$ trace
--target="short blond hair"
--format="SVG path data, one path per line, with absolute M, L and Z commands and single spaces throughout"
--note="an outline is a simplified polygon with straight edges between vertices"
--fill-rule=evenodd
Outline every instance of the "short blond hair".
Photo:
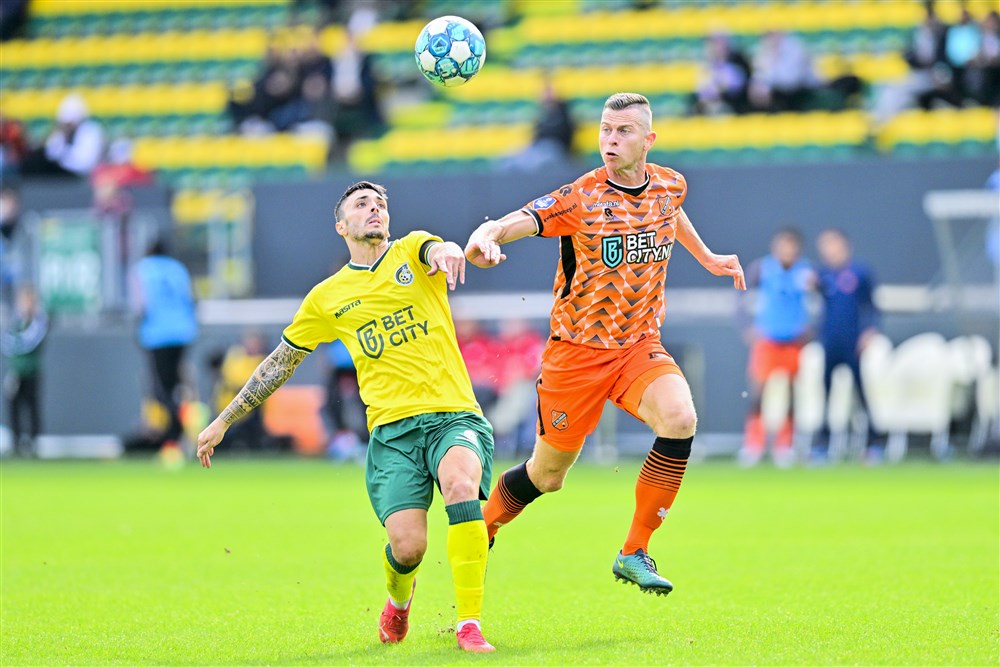
M 652 113 L 649 101 L 645 96 L 635 93 L 626 93 L 617 93 L 609 97 L 606 101 L 604 106 L 604 110 L 622 111 L 634 106 L 644 107 L 647 123 L 646 131 L 650 131 L 652 126 Z

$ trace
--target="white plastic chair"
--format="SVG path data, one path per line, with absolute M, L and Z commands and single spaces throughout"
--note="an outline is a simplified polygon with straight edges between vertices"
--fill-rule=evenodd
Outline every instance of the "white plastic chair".
M 886 369 L 884 392 L 880 397 L 884 408 L 880 416 L 889 435 L 887 455 L 893 461 L 901 460 L 906 453 L 908 436 L 912 434 L 931 434 L 931 452 L 939 459 L 943 459 L 949 451 L 949 426 L 951 418 L 951 407 L 953 375 L 947 341 L 938 333 L 923 333 L 906 340 L 896 348 Z
M 978 453 L 985 445 L 991 429 L 996 429 L 1000 415 L 1000 369 L 994 366 L 990 368 L 977 379 L 975 396 L 976 402 L 976 417 L 970 437 L 969 448 L 970 454 Z
M 824 358 L 824 351 L 820 343 L 813 341 L 804 346 L 800 352 L 799 361 L 799 371 L 792 388 L 795 402 L 795 421 L 797 431 L 804 434 L 813 435 L 821 429 L 825 418 L 825 392 L 823 384 Z

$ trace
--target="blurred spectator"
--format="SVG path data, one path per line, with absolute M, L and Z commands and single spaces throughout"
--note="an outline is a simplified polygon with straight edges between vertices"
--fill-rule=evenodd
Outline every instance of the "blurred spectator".
M 103 269 L 108 277 L 114 278 L 111 284 L 105 283 L 105 308 L 124 310 L 126 305 L 127 274 L 131 248 L 129 218 L 134 206 L 130 187 L 153 184 L 153 172 L 137 167 L 131 160 L 132 142 L 125 138 L 118 138 L 112 142 L 108 149 L 106 159 L 97 165 L 90 175 L 93 197 L 93 206 L 96 217 L 106 225 L 107 241 L 115 243 L 114 254 L 108 249 Z
M 19 172 L 21 164 L 27 156 L 29 149 L 27 133 L 23 124 L 17 120 L 0 115 L 0 179 L 5 181 L 16 176 Z
M 167 409 L 169 422 L 162 439 L 164 447 L 176 446 L 183 430 L 179 414 L 179 391 L 181 384 L 181 366 L 185 350 L 197 337 L 197 320 L 190 274 L 182 263 L 168 255 L 165 243 L 161 240 L 154 242 L 145 257 L 133 267 L 131 296 L 133 312 L 139 316 L 138 343 L 147 352 L 151 373 L 153 397 Z
M 751 67 L 744 53 L 733 44 L 729 36 L 720 33 L 716 33 L 708 36 L 705 42 L 705 57 L 697 89 L 693 96 L 693 112 L 704 115 L 713 115 L 731 113 L 741 114 L 749 111 L 748 89 L 751 73 Z
M 333 113 L 330 84 L 332 73 L 332 62 L 321 49 L 318 32 L 312 29 L 301 45 L 296 44 L 287 49 L 285 57 L 290 65 L 294 67 L 297 88 L 291 98 L 268 114 L 268 119 L 276 131 L 318 131 L 329 139 L 332 132 Z
M 744 465 L 754 465 L 762 459 L 766 448 L 767 433 L 761 410 L 763 391 L 767 382 L 774 373 L 784 371 L 791 382 L 798 374 L 800 350 L 810 336 L 810 319 L 807 307 L 807 294 L 813 288 L 815 276 L 809 262 L 801 257 L 802 237 L 798 230 L 786 227 L 772 236 L 770 254 L 753 262 L 746 272 L 748 289 L 756 289 L 757 301 L 751 324 L 744 326 L 746 342 L 751 346 L 748 368 L 750 403 L 740 461 Z M 774 440 L 773 459 L 778 466 L 787 466 L 793 462 L 794 410 L 790 396 L 789 411 Z M 748 321 L 745 301 L 741 300 L 741 315 Z
M 327 401 L 324 409 L 331 440 L 328 446 L 328 453 L 331 458 L 342 461 L 358 459 L 369 439 L 367 424 L 366 406 L 361 399 L 360 395 L 356 369 L 349 352 L 341 341 L 336 340 L 326 346 L 326 357 L 328 364 Z
M 902 110 L 916 103 L 927 110 L 938 100 L 957 106 L 962 103 L 954 91 L 952 74 L 945 61 L 945 44 L 947 25 L 942 22 L 936 13 L 932 2 L 925 2 L 925 16 L 921 23 L 914 29 L 903 55 L 910 69 L 906 79 L 901 83 L 887 86 L 881 91 L 873 113 L 875 124 L 882 125 Z
M 358 138 L 376 136 L 385 130 L 385 121 L 380 106 L 378 85 L 374 75 L 372 55 L 363 51 L 357 41 L 357 35 L 348 31 L 345 45 L 333 61 L 332 92 L 335 112 L 334 125 L 338 158 L 344 156 L 351 143 Z
M 539 106 L 538 117 L 534 125 L 532 142 L 527 148 L 505 159 L 504 165 L 507 169 L 532 171 L 550 164 L 564 161 L 572 155 L 576 126 L 567 101 L 560 97 L 555 90 L 551 80 L 547 78 L 543 86 L 543 96 Z
M 24 30 L 28 17 L 28 10 L 29 0 L 3 0 L 0 3 L 0 41 L 6 41 L 23 36 Z
M 100 124 L 89 118 L 89 111 L 82 97 L 75 93 L 67 96 L 60 102 L 56 116 L 56 126 L 46 140 L 43 146 L 30 151 L 22 165 L 22 173 L 30 175 L 87 176 L 99 162 L 104 148 L 104 135 Z
M 221 354 L 215 356 L 210 362 L 216 375 L 213 391 L 213 402 L 216 410 L 220 411 L 226 407 L 244 386 L 246 379 L 251 376 L 266 356 L 268 352 L 263 334 L 256 330 L 248 330 L 243 333 L 240 340 L 229 347 Z M 263 425 L 263 411 L 254 411 L 233 423 L 227 435 L 227 439 L 234 447 L 249 450 L 267 449 L 269 438 Z
M 267 49 L 261 72 L 251 86 L 247 88 L 240 87 L 233 90 L 226 108 L 235 126 L 241 133 L 249 135 L 267 134 L 279 129 L 287 129 L 287 127 L 276 128 L 274 113 L 285 105 L 298 99 L 300 87 L 297 53 L 296 49 L 282 49 L 273 39 Z M 284 122 L 284 115 L 278 112 L 278 122 Z
M 354 0 L 350 13 L 344 24 L 346 32 L 350 35 L 360 36 L 365 34 L 377 24 L 379 17 L 379 10 L 388 7 L 391 3 L 384 0 Z
M 1000 13 L 991 10 L 984 18 L 982 22 L 982 34 L 980 50 L 973 60 L 968 65 L 966 72 L 967 89 L 972 98 L 980 104 L 995 107 L 1000 106 Z
M 818 91 L 818 99 L 813 103 L 814 108 L 818 108 L 835 111 L 839 111 L 851 108 L 859 109 L 864 106 L 862 96 L 866 88 L 866 83 L 855 72 L 850 58 L 842 54 L 833 61 L 833 68 L 836 72 L 829 81 L 821 85 Z
M 490 413 L 499 396 L 500 352 L 497 340 L 480 326 L 477 320 L 460 318 L 455 320 L 457 340 L 470 377 L 477 401 L 485 414 Z
M 336 117 L 336 108 L 332 89 L 333 63 L 321 48 L 319 30 L 311 29 L 273 39 L 267 51 L 260 75 L 251 85 L 238 86 L 231 91 L 227 109 L 235 127 L 241 134 L 256 135 L 278 132 L 318 133 L 328 140 L 332 138 Z
M 108 148 L 106 159 L 98 164 L 89 175 L 93 191 L 94 207 L 99 216 L 125 217 L 132 211 L 132 197 L 128 190 L 129 186 L 150 185 L 154 181 L 152 172 L 136 166 L 132 161 L 132 142 L 122 137 L 112 141 Z
M 320 34 L 313 30 L 300 55 L 300 109 L 292 124 L 297 132 L 320 133 L 328 139 L 332 138 L 334 119 L 334 106 L 331 87 L 333 64 L 330 58 L 323 51 L 320 44 Z
M 780 31 L 771 31 L 764 35 L 754 57 L 748 94 L 751 107 L 755 110 L 769 112 L 802 111 L 807 108 L 813 94 L 820 82 L 814 70 L 813 58 L 799 37 Z
M 536 416 L 535 385 L 540 372 L 541 356 L 545 341 L 541 333 L 524 320 L 515 318 L 501 320 L 496 344 L 499 364 L 498 399 L 488 419 L 494 428 L 497 449 L 504 455 L 516 457 L 521 448 L 531 449 L 534 443 Z
M 6 360 L 3 381 L 4 395 L 7 401 L 16 452 L 29 456 L 35 452 L 36 441 L 41 429 L 40 394 L 40 382 L 42 367 L 42 345 L 48 331 L 48 321 L 44 310 L 40 307 L 37 294 L 31 285 L 23 284 L 18 288 L 14 315 L 5 327 L 0 340 L 0 347 Z M 26 413 L 28 422 L 26 430 L 22 419 Z
M 981 28 L 966 8 L 963 7 L 959 22 L 947 28 L 945 36 L 945 59 L 951 70 L 952 85 L 957 96 L 961 99 L 968 97 L 966 74 L 968 67 L 980 52 L 982 41 Z
M 21 280 L 27 252 L 26 243 L 22 236 L 20 221 L 21 211 L 20 195 L 17 190 L 4 184 L 0 189 L 0 313 L 5 319 L 9 309 L 13 306 L 15 286 Z
M 851 369 L 860 406 L 865 412 L 868 423 L 868 461 L 873 462 L 881 461 L 885 443 L 875 431 L 866 399 L 860 371 L 860 355 L 877 330 L 879 321 L 879 312 L 873 301 L 875 282 L 871 270 L 865 265 L 853 259 L 851 245 L 846 235 L 839 229 L 827 229 L 819 234 L 817 248 L 821 263 L 818 279 L 819 290 L 823 298 L 824 310 L 819 336 L 825 354 L 824 383 L 826 394 L 829 398 L 833 371 L 838 365 L 845 364 Z M 822 462 L 827 458 L 830 435 L 829 423 L 824 418 L 824 424 L 813 446 L 813 461 Z

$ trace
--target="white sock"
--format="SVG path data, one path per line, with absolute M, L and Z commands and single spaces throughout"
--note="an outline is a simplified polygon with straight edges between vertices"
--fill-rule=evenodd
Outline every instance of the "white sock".
M 480 621 L 477 619 L 471 619 L 467 620 L 461 621 L 456 625 L 456 632 L 460 632 L 465 626 L 469 624 L 473 624 L 477 627 L 481 629 Z
M 412 597 L 403 603 L 399 603 L 394 600 L 389 595 L 389 600 L 393 607 L 399 610 L 404 611 L 409 607 Z

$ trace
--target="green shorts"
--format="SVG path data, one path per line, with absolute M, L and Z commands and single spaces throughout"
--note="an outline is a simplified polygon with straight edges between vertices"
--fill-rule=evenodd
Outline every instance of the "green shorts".
M 386 518 L 393 513 L 405 509 L 428 509 L 431 504 L 440 461 L 452 446 L 467 447 L 478 454 L 482 467 L 479 499 L 486 500 L 490 490 L 493 448 L 493 430 L 488 421 L 480 414 L 467 412 L 441 412 L 420 414 L 373 428 L 367 452 L 366 483 L 370 500 L 380 522 L 384 525 Z

